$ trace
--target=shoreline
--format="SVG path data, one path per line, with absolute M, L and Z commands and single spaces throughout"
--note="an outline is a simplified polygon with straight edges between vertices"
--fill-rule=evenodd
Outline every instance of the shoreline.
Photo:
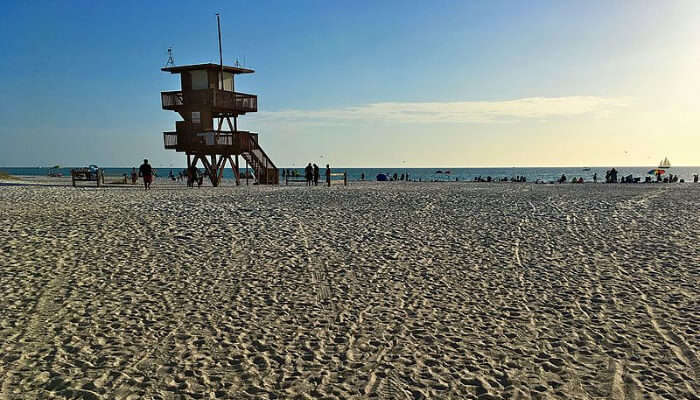
M 652 181 L 653 182 L 613 183 L 585 181 L 581 183 L 564 182 L 560 183 L 554 181 L 542 182 L 529 181 L 525 182 L 501 181 L 495 180 L 490 182 L 469 180 L 449 181 L 444 180 L 418 181 L 411 180 L 407 181 L 386 181 L 382 182 L 374 180 L 348 180 L 349 185 L 375 184 L 380 185 L 427 184 L 439 183 L 444 184 L 513 184 L 536 185 L 623 185 L 627 186 L 650 185 L 697 184 L 691 181 L 669 183 Z M 71 177 L 55 177 L 28 175 L 12 175 L 13 179 L 0 179 L 0 186 L 72 186 Z M 166 177 L 155 177 L 153 185 L 153 190 L 159 186 L 171 189 L 176 188 L 188 189 L 185 181 L 173 181 Z M 123 188 L 132 187 L 142 187 L 143 183 L 141 177 L 134 186 L 130 183 L 110 183 L 123 178 L 119 176 L 110 176 L 106 175 L 104 188 L 117 187 Z M 305 186 L 304 182 L 295 182 L 286 186 L 284 179 L 280 177 L 280 185 L 263 185 L 274 187 L 290 187 Z M 223 178 L 221 187 L 235 187 L 235 179 Z M 96 187 L 95 182 L 83 181 L 77 183 L 77 187 Z M 249 185 L 245 185 L 245 179 L 241 178 L 241 186 L 255 186 L 252 178 Z M 211 187 L 211 183 L 205 179 L 202 187 Z M 325 186 L 325 182 L 319 182 L 318 187 Z M 334 182 L 333 187 L 339 184 Z

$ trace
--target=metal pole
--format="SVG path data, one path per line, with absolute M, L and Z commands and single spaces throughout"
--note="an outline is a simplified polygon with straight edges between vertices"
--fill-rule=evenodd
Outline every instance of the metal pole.
M 222 90 L 224 89 L 223 84 L 223 67 L 222 50 L 221 37 L 220 20 L 220 16 L 218 12 L 216 15 L 217 16 L 218 38 L 219 47 L 220 61 L 220 89 Z

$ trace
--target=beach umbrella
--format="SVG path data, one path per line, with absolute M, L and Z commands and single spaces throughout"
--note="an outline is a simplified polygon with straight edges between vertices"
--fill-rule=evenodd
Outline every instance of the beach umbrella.
M 650 174 L 657 175 L 661 175 L 665 173 L 666 171 L 662 169 L 656 168 L 651 170 L 647 173 Z

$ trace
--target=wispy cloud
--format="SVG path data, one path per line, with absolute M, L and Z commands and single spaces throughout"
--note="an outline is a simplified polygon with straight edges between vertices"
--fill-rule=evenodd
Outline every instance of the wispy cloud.
M 628 106 L 630 98 L 612 98 L 589 96 L 571 96 L 567 97 L 537 97 L 500 101 L 427 102 L 383 102 L 349 107 L 312 110 L 285 110 L 259 113 L 256 119 L 262 122 L 267 122 L 339 124 L 362 121 L 381 121 L 395 123 L 500 123 L 568 117 L 590 114 L 598 116 L 608 115 L 618 109 Z

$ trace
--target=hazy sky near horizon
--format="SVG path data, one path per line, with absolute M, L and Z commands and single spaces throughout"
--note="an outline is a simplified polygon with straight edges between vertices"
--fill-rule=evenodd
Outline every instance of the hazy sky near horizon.
M 257 72 L 237 78 L 236 90 L 258 95 L 259 113 L 239 117 L 239 128 L 260 132 L 261 145 L 278 166 L 300 166 L 311 160 L 342 166 L 541 166 L 654 165 L 666 155 L 674 165 L 700 165 L 700 1 L 433 1 L 330 2 L 326 1 L 192 2 L 176 1 L 67 2 L 6 2 L 0 19 L 0 166 L 84 165 L 132 166 L 147 156 L 157 166 L 184 166 L 184 154 L 163 149 L 162 132 L 174 130 L 177 113 L 160 109 L 160 91 L 179 89 L 178 77 L 160 71 L 171 45 L 178 65 L 218 61 L 216 11 L 222 14 L 224 64 L 233 64 L 236 58 Z

